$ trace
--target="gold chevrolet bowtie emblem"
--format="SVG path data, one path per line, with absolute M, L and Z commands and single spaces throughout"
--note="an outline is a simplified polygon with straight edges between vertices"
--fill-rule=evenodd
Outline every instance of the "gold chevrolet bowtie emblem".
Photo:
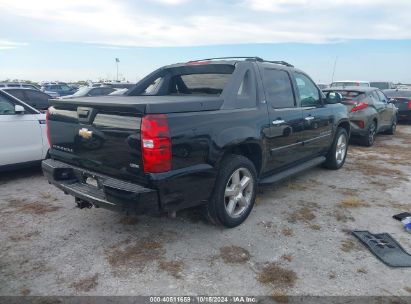
M 83 128 L 79 130 L 79 136 L 80 136 L 85 139 L 90 139 L 92 136 L 93 132 L 88 130 L 87 128 Z

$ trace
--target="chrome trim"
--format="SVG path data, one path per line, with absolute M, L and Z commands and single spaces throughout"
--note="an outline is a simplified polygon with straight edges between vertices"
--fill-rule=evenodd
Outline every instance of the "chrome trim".
M 270 149 L 270 152 L 272 152 L 280 150 L 294 146 L 299 145 L 303 145 L 303 144 L 302 140 L 301 142 L 294 143 L 289 145 L 275 148 Z
M 332 135 L 332 132 L 329 132 L 329 133 L 318 136 L 307 140 L 303 141 L 304 144 L 307 143 L 317 140 L 322 138 L 327 137 Z

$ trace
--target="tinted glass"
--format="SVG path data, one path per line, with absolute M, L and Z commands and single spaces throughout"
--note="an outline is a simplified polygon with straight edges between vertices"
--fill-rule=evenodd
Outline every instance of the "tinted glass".
M 0 95 L 0 115 L 15 115 L 14 104 L 7 100 L 5 96 Z
M 26 94 L 28 98 L 28 103 L 36 108 L 40 109 L 44 109 L 48 108 L 48 101 L 49 97 L 48 95 L 41 92 L 28 90 L 27 92 L 26 90 Z
M 6 92 L 23 101 L 25 101 L 25 97 L 23 91 L 24 90 L 5 90 Z
M 176 78 L 172 80 L 176 82 L 179 90 L 182 89 L 179 93 L 186 94 L 221 94 L 221 93 L 231 76 L 230 74 L 221 74 L 211 73 L 209 74 L 195 74 L 175 76 Z M 180 87 L 178 84 L 181 78 L 182 82 Z
M 374 91 L 370 92 L 370 97 L 371 101 L 375 104 L 376 103 L 381 103 L 381 102 L 376 92 L 377 91 Z
M 267 100 L 272 107 L 277 108 L 281 108 L 294 107 L 295 104 L 291 82 L 288 74 L 286 71 L 271 69 L 265 69 L 264 72 L 264 87 L 266 92 L 266 96 Z
M 90 90 L 88 94 L 90 96 L 97 96 L 102 95 L 101 89 L 99 88 L 94 88 Z
M 385 95 L 380 91 L 376 91 L 379 97 L 380 101 L 381 101 L 385 103 L 387 102 L 387 99 Z
M 316 106 L 321 105 L 320 95 L 319 91 L 315 85 L 308 77 L 304 75 L 299 73 L 295 73 L 295 79 L 297 86 L 297 92 L 298 92 L 302 107 L 311 106 Z
M 343 98 L 343 100 L 349 100 L 360 101 L 364 99 L 365 99 L 366 95 L 364 92 L 355 91 L 345 90 L 329 90 L 323 92 L 333 92 L 333 91 L 337 92 L 341 94 Z

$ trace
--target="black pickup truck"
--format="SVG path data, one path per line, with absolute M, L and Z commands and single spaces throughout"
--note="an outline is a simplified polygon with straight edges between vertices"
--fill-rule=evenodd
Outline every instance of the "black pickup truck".
M 95 206 L 136 214 L 171 213 L 189 207 L 200 206 L 210 221 L 234 228 L 247 218 L 255 201 L 257 185 L 272 183 L 311 167 L 321 164 L 330 169 L 338 169 L 344 164 L 350 131 L 346 107 L 338 103 L 340 96 L 331 92 L 326 97 L 305 73 L 282 61 L 266 61 L 257 57 L 207 59 L 171 65 L 158 69 L 141 80 L 127 96 L 113 96 L 64 100 L 52 100 L 47 115 L 47 132 L 50 145 L 50 158 L 42 162 L 43 171 L 49 182 L 73 196 L 80 208 Z

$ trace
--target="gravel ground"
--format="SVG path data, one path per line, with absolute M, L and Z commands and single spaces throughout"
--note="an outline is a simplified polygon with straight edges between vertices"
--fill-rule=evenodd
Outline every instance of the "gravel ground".
M 260 189 L 255 208 L 246 222 L 236 229 L 223 229 L 203 222 L 194 209 L 178 213 L 176 218 L 143 216 L 131 218 L 102 209 L 78 210 L 74 205 L 74 200 L 46 182 L 38 168 L 0 174 L 0 295 L 240 295 L 411 295 L 410 270 L 390 268 L 381 263 L 350 234 L 351 229 L 369 230 L 375 233 L 388 232 L 411 253 L 411 235 L 406 233 L 399 222 L 391 218 L 393 214 L 411 210 L 411 165 L 409 161 L 411 145 L 411 126 L 401 125 L 396 136 L 380 135 L 374 147 L 368 148 L 352 145 L 345 166 L 336 172 L 315 168 L 282 183 Z

